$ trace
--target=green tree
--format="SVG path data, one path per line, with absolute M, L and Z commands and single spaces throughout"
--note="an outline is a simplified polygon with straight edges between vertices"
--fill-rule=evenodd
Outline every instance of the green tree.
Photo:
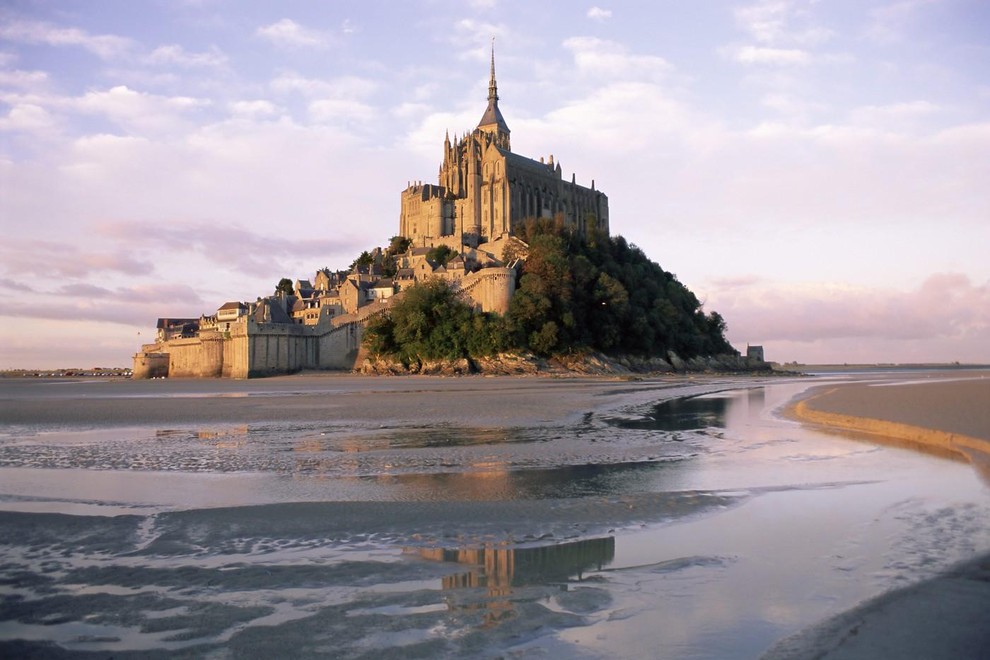
M 352 271 L 356 268 L 366 268 L 374 264 L 374 258 L 370 252 L 366 251 L 362 251 L 358 258 L 353 261 L 349 267 Z
M 458 253 L 446 245 L 442 245 L 431 248 L 426 255 L 427 260 L 442 266 L 445 266 L 450 259 L 457 255 Z
M 391 237 L 389 245 L 382 260 L 382 265 L 383 275 L 390 278 L 396 276 L 398 269 L 399 261 L 398 257 L 406 252 L 412 244 L 411 240 L 401 235 Z
M 389 313 L 375 318 L 369 322 L 364 335 L 365 346 L 374 354 L 396 357 L 407 364 L 419 361 L 444 359 L 449 360 L 490 355 L 509 348 L 507 321 L 499 316 L 476 311 L 444 280 L 432 279 L 413 286 L 406 290 L 401 300 L 394 304 Z
M 286 277 L 280 279 L 275 288 L 275 295 L 292 295 L 294 292 L 294 286 L 292 280 Z
M 669 273 L 620 236 L 610 237 L 590 229 L 585 236 L 569 231 L 561 219 L 530 219 L 523 223 L 519 235 L 530 244 L 529 257 L 523 265 L 517 291 L 510 304 L 509 319 L 516 342 L 538 353 L 547 354 L 591 348 L 607 352 L 622 352 L 666 356 L 667 351 L 675 351 L 683 357 L 705 354 L 735 352 L 725 338 L 725 321 L 716 313 L 706 314 L 696 296 Z
M 392 255 L 399 255 L 407 252 L 412 243 L 411 239 L 404 237 L 406 236 L 396 235 L 391 237 L 387 252 Z

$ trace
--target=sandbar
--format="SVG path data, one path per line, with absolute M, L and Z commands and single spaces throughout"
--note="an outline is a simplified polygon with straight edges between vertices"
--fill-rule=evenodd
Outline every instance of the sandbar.
M 799 401 L 791 408 L 791 414 L 799 420 L 845 430 L 871 434 L 878 439 L 885 438 L 908 445 L 959 454 L 981 468 L 990 454 L 990 380 L 985 372 L 977 372 L 971 377 L 896 383 L 860 382 L 826 386 L 812 390 L 810 396 Z

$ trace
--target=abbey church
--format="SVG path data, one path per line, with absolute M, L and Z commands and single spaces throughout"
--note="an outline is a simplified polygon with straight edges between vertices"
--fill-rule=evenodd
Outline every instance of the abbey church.
M 487 107 L 476 129 L 452 143 L 448 134 L 445 140 L 437 185 L 414 183 L 402 192 L 399 234 L 412 240 L 414 246 L 435 246 L 443 244 L 460 251 L 462 245 L 474 247 L 513 234 L 525 218 L 562 218 L 569 227 L 582 234 L 593 228 L 608 234 L 608 196 L 597 190 L 578 185 L 573 173 L 569 181 L 563 179 L 561 166 L 553 158 L 534 160 L 511 152 L 510 130 L 499 109 L 493 48 Z

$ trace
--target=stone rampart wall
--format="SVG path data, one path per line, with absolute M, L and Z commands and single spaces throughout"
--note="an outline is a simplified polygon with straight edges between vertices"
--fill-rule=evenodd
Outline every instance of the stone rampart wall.
M 486 268 L 465 276 L 461 283 L 461 289 L 482 311 L 503 314 L 508 313 L 510 301 L 515 289 L 515 270 L 510 268 Z
M 167 353 L 169 357 L 168 372 L 168 377 L 193 377 L 198 378 L 221 377 L 223 369 L 224 338 L 218 333 L 201 333 L 200 337 L 170 340 L 165 343 Z
M 354 369 L 357 362 L 364 327 L 368 319 L 385 311 L 399 295 L 388 301 L 378 301 L 360 308 L 355 314 L 343 315 L 312 326 L 265 323 L 245 319 L 223 332 L 206 331 L 193 338 L 167 340 L 157 344 L 146 344 L 134 357 L 134 378 L 170 377 L 212 377 L 247 378 L 291 373 L 306 369 Z

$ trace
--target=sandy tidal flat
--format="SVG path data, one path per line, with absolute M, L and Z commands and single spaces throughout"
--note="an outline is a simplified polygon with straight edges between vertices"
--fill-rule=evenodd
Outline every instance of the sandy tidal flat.
M 524 378 L 365 378 L 314 376 L 251 381 L 39 382 L 0 385 L 0 656 L 64 657 L 95 652 L 122 657 L 367 657 L 394 654 L 404 657 L 756 657 L 777 641 L 876 595 L 918 582 L 990 550 L 990 510 L 985 489 L 970 466 L 894 448 L 865 444 L 809 430 L 776 415 L 815 379 L 670 378 L 640 381 Z

